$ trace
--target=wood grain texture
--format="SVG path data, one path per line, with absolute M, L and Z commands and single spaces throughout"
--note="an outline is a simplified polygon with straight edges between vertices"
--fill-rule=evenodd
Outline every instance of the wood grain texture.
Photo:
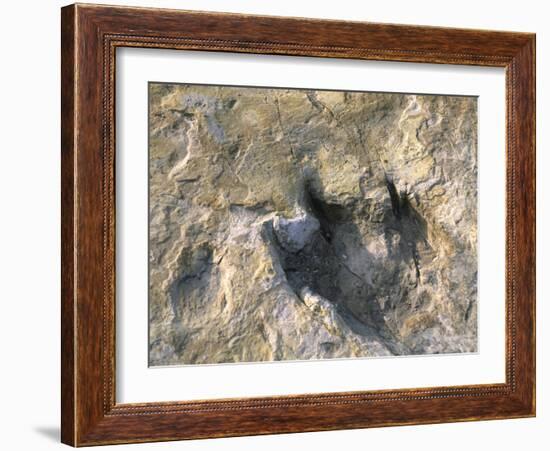
M 73 4 L 62 9 L 62 411 L 62 441 L 73 446 L 291 432 L 534 416 L 535 410 L 535 82 L 535 38 L 533 34 L 271 17 Z M 115 184 L 114 99 L 116 48 L 123 46 L 311 56 L 505 67 L 507 104 L 506 333 L 506 359 L 507 375 L 505 384 L 342 393 L 205 401 L 117 405 L 115 398 Z
M 75 443 L 75 408 L 76 404 L 74 379 L 75 347 L 74 320 L 76 312 L 74 308 L 74 269 L 75 265 L 74 252 L 75 238 L 74 231 L 74 180 L 75 172 L 73 167 L 75 152 L 74 134 L 75 126 L 74 90 L 75 80 L 74 38 L 75 34 L 74 25 L 74 8 L 62 9 L 61 50 L 61 88 L 62 92 L 61 105 L 62 116 L 61 145 L 61 249 L 62 264 L 61 299 L 62 304 L 61 313 L 61 384 L 62 388 L 61 409 L 62 414 L 61 423 L 61 438 L 64 443 Z

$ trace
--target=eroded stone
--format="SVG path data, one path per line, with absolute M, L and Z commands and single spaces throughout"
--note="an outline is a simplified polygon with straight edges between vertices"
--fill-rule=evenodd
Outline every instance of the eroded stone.
M 477 100 L 465 97 L 182 85 L 154 83 L 150 85 L 150 365 L 311 359 L 461 352 L 477 350 Z

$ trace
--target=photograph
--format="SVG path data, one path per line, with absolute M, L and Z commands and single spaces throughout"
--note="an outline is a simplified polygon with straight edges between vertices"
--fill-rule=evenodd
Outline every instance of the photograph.
M 536 416 L 535 379 L 535 197 L 535 33 L 357 21 L 252 15 L 221 12 L 76 4 L 61 8 L 61 333 L 61 442 L 74 446 L 96 445 L 531 417 Z
M 391 356 L 477 352 L 477 97 L 160 83 L 150 82 L 149 87 L 149 364 L 153 366 Z
M 544 173 L 550 162 L 549 108 L 550 34 L 545 2 L 394 0 L 384 2 L 330 1 L 181 0 L 49 1 L 3 3 L 2 44 L 2 187 L 2 384 L 3 427 L 0 449 L 48 451 L 98 446 L 105 450 L 248 451 L 371 449 L 415 451 L 466 451 L 485 444 L 499 451 L 547 451 L 550 422 L 550 390 L 545 390 L 550 290 L 546 256 L 550 249 L 549 178 Z

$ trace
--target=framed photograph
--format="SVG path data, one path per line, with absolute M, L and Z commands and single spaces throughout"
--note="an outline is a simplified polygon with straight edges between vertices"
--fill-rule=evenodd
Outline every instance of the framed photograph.
M 62 442 L 76 446 L 525 417 L 535 416 L 535 35 L 521 33 L 75 4 L 62 8 Z

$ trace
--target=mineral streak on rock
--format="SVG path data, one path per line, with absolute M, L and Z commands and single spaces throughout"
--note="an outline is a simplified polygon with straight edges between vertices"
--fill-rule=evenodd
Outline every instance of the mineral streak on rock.
M 470 97 L 212 86 L 151 83 L 150 88 L 150 256 L 150 316 L 149 365 L 164 365 L 342 358 L 399 355 L 473 352 L 477 350 L 477 101 Z

